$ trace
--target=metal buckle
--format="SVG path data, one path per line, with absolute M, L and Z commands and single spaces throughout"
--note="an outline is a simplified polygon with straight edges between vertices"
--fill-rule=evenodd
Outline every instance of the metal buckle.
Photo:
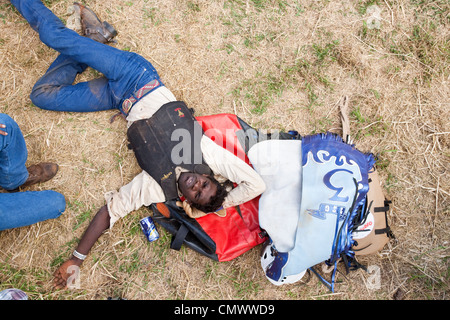
M 125 99 L 122 104 L 122 108 L 125 113 L 128 114 L 128 113 L 133 105 L 133 101 L 132 101 L 129 99 Z

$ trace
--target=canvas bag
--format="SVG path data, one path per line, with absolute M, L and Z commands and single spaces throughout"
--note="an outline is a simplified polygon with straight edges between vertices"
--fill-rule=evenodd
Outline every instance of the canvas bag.
M 269 144 L 281 144 L 276 141 L 267 141 L 256 144 L 249 152 L 250 160 L 266 182 L 267 191 L 260 198 L 260 215 L 261 227 L 266 230 L 270 238 L 270 244 L 264 248 L 261 264 L 268 280 L 277 285 L 296 282 L 302 277 L 306 270 L 321 262 L 327 261 L 331 266 L 342 258 L 348 267 L 355 261 L 353 247 L 356 243 L 352 237 L 352 232 L 360 227 L 367 215 L 366 205 L 369 188 L 369 173 L 374 169 L 375 159 L 372 154 L 365 154 L 343 141 L 339 136 L 329 133 L 302 137 L 300 152 L 289 155 L 290 161 L 301 164 L 301 174 L 298 178 L 301 187 L 297 187 L 298 200 L 287 213 L 277 202 L 265 201 L 266 196 L 283 199 L 282 195 L 291 187 L 283 184 L 284 178 L 275 164 L 272 172 L 262 172 L 264 165 L 258 159 L 258 154 L 268 153 L 256 150 L 267 148 Z M 373 247 L 380 249 L 386 242 L 381 242 Z M 291 148 L 278 148 L 283 152 L 290 152 Z M 334 273 L 330 286 L 333 291 Z M 279 167 L 286 166 L 281 161 Z M 295 143 L 288 140 L 286 143 Z

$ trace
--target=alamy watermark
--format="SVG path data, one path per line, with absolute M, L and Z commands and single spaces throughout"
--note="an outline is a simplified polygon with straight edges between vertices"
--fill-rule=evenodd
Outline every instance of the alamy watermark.
M 371 265 L 367 267 L 367 271 L 369 275 L 366 280 L 366 284 L 367 288 L 374 290 L 377 290 L 381 288 L 381 269 L 379 266 L 375 265 Z
M 80 289 L 81 287 L 81 278 L 80 267 L 75 265 L 72 265 L 67 268 L 67 274 L 71 274 L 70 275 L 67 280 L 66 283 L 68 289 Z
M 366 13 L 368 15 L 370 16 L 366 19 L 366 24 L 368 29 L 380 29 L 381 25 L 381 8 L 376 5 L 372 5 L 368 7 L 367 6 Z
M 365 282 L 366 286 L 369 290 L 377 290 L 381 288 L 381 268 L 377 265 L 371 265 L 367 267 L 367 272 L 368 276 L 365 278 Z M 322 264 L 322 272 L 325 274 L 333 272 L 334 268 L 334 266 L 329 266 L 325 264 Z
M 218 146 L 232 153 L 234 157 L 217 155 L 214 160 L 218 164 L 223 164 L 232 165 L 246 158 L 248 151 L 257 143 L 271 140 L 272 142 L 262 149 L 256 148 L 254 152 L 254 160 L 253 165 L 257 165 L 259 162 L 266 163 L 271 155 L 277 155 L 281 153 L 280 137 L 283 133 L 279 131 L 275 130 L 268 132 L 262 129 L 257 130 L 252 128 L 245 130 L 240 130 L 230 129 L 220 130 L 213 128 L 203 131 L 200 126 L 195 126 L 193 132 L 187 129 L 181 128 L 174 129 L 171 134 L 171 141 L 176 143 L 170 151 L 171 162 L 176 165 L 187 164 L 185 165 L 196 164 L 201 164 L 203 159 L 203 150 L 201 150 L 202 143 L 197 142 L 205 136 L 209 138 Z M 271 174 L 267 168 L 262 167 L 260 175 Z M 302 165 L 299 161 L 298 166 Z

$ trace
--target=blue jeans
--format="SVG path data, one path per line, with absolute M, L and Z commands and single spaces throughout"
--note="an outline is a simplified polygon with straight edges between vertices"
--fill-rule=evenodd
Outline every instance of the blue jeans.
M 54 191 L 49 190 L 47 191 L 33 191 L 10 193 L 0 193 L 0 230 L 8 229 L 30 225 L 42 221 L 59 217 L 65 209 L 65 199 L 63 195 Z M 6 129 L 1 129 L 9 134 L 5 136 L 0 134 L 0 186 L 7 190 L 11 190 L 15 189 L 24 183 L 28 177 L 28 172 L 25 164 L 28 154 L 24 138 L 18 125 L 12 118 L 5 114 L 0 114 L 0 124 L 6 125 Z
M 156 79 L 162 85 L 158 74 L 152 64 L 138 54 L 120 50 L 79 35 L 75 32 L 65 27 L 61 21 L 39 0 L 11 0 L 11 2 L 28 22 L 33 29 L 38 32 L 41 42 L 61 53 L 51 65 L 43 77 L 37 81 L 30 96 L 33 103 L 42 109 L 58 111 L 86 112 L 113 109 L 121 109 L 122 102 L 146 84 Z M 74 80 L 77 74 L 83 72 L 89 66 L 105 75 L 103 77 L 73 85 Z
M 0 124 L 6 125 L 6 128 L 1 130 L 7 132 L 6 136 L 0 134 L 0 187 L 1 187 L 7 190 L 11 190 L 15 189 L 24 183 L 28 177 L 28 172 L 25 165 L 28 155 L 25 140 L 19 127 L 15 121 L 8 115 L 0 113 Z

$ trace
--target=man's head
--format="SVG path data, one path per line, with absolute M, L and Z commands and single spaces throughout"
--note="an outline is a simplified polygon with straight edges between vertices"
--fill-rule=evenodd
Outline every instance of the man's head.
M 181 174 L 178 180 L 178 187 L 188 203 L 193 207 L 198 209 L 206 213 L 215 211 L 220 208 L 227 194 L 226 188 L 219 184 L 219 182 L 211 176 L 205 174 L 201 174 L 189 172 L 186 172 Z

